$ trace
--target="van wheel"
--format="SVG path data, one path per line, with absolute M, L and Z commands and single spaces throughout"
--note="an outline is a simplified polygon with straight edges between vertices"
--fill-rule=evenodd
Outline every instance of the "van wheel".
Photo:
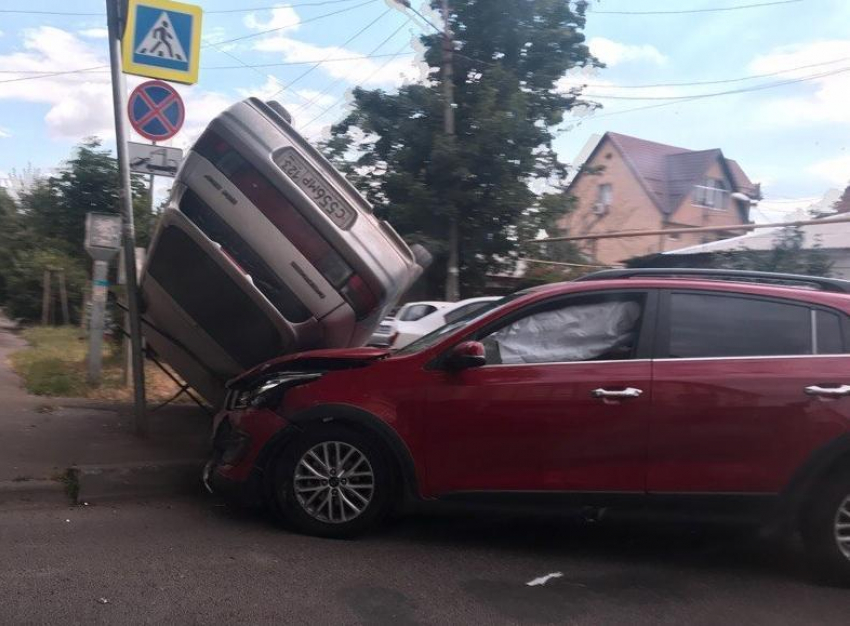
M 385 516 L 392 502 L 393 482 L 390 467 L 381 448 L 369 437 L 342 425 L 331 425 L 308 431 L 286 448 L 276 467 L 271 498 L 272 509 L 280 520 L 300 532 L 323 537 L 349 537 L 361 534 L 377 526 Z
M 838 479 L 824 486 L 821 492 L 808 501 L 808 509 L 803 512 L 801 533 L 810 561 L 811 568 L 819 580 L 828 584 L 843 586 L 850 586 L 850 474 L 845 474 Z

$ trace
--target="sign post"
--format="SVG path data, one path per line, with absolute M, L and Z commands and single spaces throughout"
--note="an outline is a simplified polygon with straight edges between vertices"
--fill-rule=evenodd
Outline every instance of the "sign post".
M 125 254 L 125 261 L 128 313 L 130 327 L 134 396 L 134 420 L 136 434 L 144 437 L 147 433 L 147 421 L 145 391 L 144 362 L 142 351 L 135 255 L 135 236 L 129 163 L 124 117 L 125 111 L 125 86 L 121 65 L 121 44 L 124 16 L 120 15 L 121 0 L 106 0 L 109 41 L 110 64 L 116 143 L 120 181 L 119 198 L 122 220 L 122 241 Z
M 87 379 L 90 384 L 99 384 L 101 379 L 102 347 L 108 283 L 108 263 L 118 253 L 121 243 L 122 220 L 119 215 L 90 212 L 86 215 L 85 249 L 93 259 L 93 272 L 89 340 L 89 349 L 87 361 Z

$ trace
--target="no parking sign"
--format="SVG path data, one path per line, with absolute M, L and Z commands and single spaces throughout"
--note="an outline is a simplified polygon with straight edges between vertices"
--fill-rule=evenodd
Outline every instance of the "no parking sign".
M 185 110 L 183 102 L 180 96 L 172 86 L 162 81 L 154 80 L 140 84 L 132 93 L 128 102 L 128 116 L 133 129 L 142 136 L 153 141 L 162 141 L 172 137 L 181 129 L 185 115 Z

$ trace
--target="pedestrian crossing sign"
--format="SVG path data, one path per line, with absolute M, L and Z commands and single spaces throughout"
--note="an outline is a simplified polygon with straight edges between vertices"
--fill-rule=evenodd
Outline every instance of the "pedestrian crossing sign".
M 123 71 L 132 74 L 189 84 L 197 83 L 198 77 L 202 12 L 201 7 L 167 0 L 130 0 L 125 31 L 122 40 Z

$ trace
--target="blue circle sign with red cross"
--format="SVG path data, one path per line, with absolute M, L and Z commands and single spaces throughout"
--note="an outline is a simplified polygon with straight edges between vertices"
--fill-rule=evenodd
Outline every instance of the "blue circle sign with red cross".
M 141 84 L 133 90 L 128 102 L 128 116 L 133 129 L 142 136 L 153 141 L 159 141 L 168 139 L 174 136 L 181 128 L 185 117 L 185 109 L 182 99 L 172 86 L 165 82 L 157 80 L 152 80 Z

